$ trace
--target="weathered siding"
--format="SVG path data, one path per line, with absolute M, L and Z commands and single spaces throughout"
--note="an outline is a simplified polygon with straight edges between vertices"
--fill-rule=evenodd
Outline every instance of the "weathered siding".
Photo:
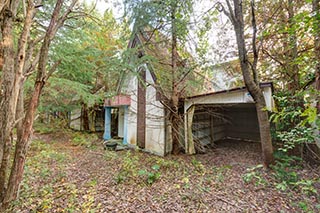
M 118 136 L 120 137 L 124 137 L 124 107 L 119 107 L 118 116 Z
M 160 101 L 156 100 L 156 90 L 154 87 L 154 82 L 152 77 L 149 71 L 147 69 L 146 74 L 146 104 L 145 108 L 146 114 L 145 123 L 146 121 L 145 136 L 145 150 L 156 154 L 161 156 L 165 154 L 165 121 L 164 108 Z M 128 109 L 128 118 L 127 139 L 128 143 L 132 145 L 137 146 L 137 126 L 138 117 L 137 113 L 138 105 L 137 103 L 138 99 L 138 80 L 137 76 L 132 75 L 124 84 L 128 86 L 121 91 L 130 96 L 131 100 L 131 104 Z
M 156 100 L 156 89 L 151 85 L 154 85 L 154 81 L 149 71 L 146 74 L 147 87 L 146 90 L 146 101 L 147 99 L 146 106 L 146 150 L 153 152 L 160 155 L 164 155 L 165 147 L 165 119 L 164 108 L 160 101 Z
M 210 119 L 211 120 L 211 124 L 212 142 L 214 142 L 220 140 L 226 137 L 227 136 L 226 131 L 227 131 L 227 127 L 228 123 L 227 118 L 223 117 L 223 114 L 214 116 L 213 114 Z
M 129 95 L 131 99 L 131 104 L 128 108 L 128 117 L 127 136 L 127 140 L 128 144 L 134 145 L 138 144 L 136 142 L 137 133 L 136 135 L 137 125 L 137 86 L 138 80 L 136 76 L 132 75 L 131 78 L 127 79 L 127 82 L 125 82 L 126 88 L 123 88 L 123 93 Z
M 210 118 L 207 114 L 203 113 L 199 113 L 195 112 L 194 117 L 194 121 L 192 127 L 192 131 L 194 140 L 199 141 L 201 141 L 201 143 L 206 145 L 210 143 L 211 143 L 211 129 Z
M 213 142 L 220 140 L 226 137 L 227 137 L 226 131 L 227 131 L 228 120 L 224 114 L 224 110 L 220 109 L 222 107 L 208 107 L 207 110 L 197 111 L 194 114 L 194 119 L 192 128 L 193 132 L 194 139 L 197 140 L 203 142 L 201 143 L 206 145 Z

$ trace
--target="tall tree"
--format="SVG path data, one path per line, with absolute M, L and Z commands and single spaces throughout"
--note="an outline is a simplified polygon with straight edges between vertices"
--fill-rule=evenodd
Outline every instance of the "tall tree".
M 81 121 L 81 130 L 93 130 L 89 120 L 92 110 L 97 103 L 101 103 L 106 95 L 111 95 L 115 93 L 117 83 L 119 79 L 125 64 L 122 60 L 122 53 L 127 45 L 127 33 L 125 32 L 127 28 L 125 24 L 116 22 L 111 11 L 107 11 L 102 15 L 90 9 L 90 16 L 75 20 L 69 21 L 67 26 L 63 28 L 57 36 L 52 47 L 55 50 L 51 52 L 51 57 L 57 60 L 63 58 L 60 65 L 57 70 L 49 81 L 49 85 L 44 90 L 45 97 L 43 97 L 41 105 L 42 110 L 47 112 L 54 111 L 66 112 L 82 108 Z M 67 83 L 69 87 L 60 86 Z
M 14 30 L 17 25 L 17 11 L 20 0 L 6 1 L 0 13 L 2 17 L 1 30 L 1 49 L 3 60 L 3 66 L 1 80 L 1 91 L 5 92 L 1 94 L 0 107 L 1 105 L 0 122 L 1 133 L 0 140 L 1 165 L 0 172 L 0 209 L 4 210 L 12 200 L 16 199 L 20 184 L 22 180 L 26 155 L 32 132 L 32 128 L 35 115 L 39 102 L 39 98 L 43 88 L 47 80 L 60 62 L 58 61 L 52 65 L 50 70 L 47 72 L 49 47 L 58 30 L 65 22 L 78 0 L 72 0 L 67 8 L 63 8 L 64 0 L 60 0 L 56 1 L 49 24 L 46 28 L 44 36 L 40 36 L 40 48 L 37 54 L 33 55 L 33 63 L 28 63 L 32 54 L 29 47 L 33 46 L 30 39 L 30 33 L 37 9 L 41 4 L 41 0 L 37 6 L 33 0 L 27 0 L 27 7 L 22 30 L 18 39 L 18 47 L 14 46 Z M 25 113 L 21 117 L 17 117 L 16 111 L 19 97 L 23 101 L 19 95 L 26 79 L 36 67 L 36 78 L 32 94 L 31 99 Z M 12 166 L 9 164 L 11 149 L 13 142 L 13 128 L 21 121 L 18 131 L 18 138 L 15 144 L 15 149 Z
M 261 89 L 259 85 L 257 68 L 258 56 L 258 50 L 256 46 L 256 36 L 257 30 L 256 25 L 254 0 L 251 0 L 250 7 L 253 33 L 252 38 L 253 61 L 252 64 L 249 60 L 248 52 L 246 44 L 245 35 L 245 30 L 244 13 L 243 6 L 244 2 L 240 0 L 233 0 L 233 6 L 229 0 L 226 0 L 227 7 L 228 9 L 222 6 L 225 15 L 229 18 L 232 23 L 234 27 L 238 49 L 238 54 L 240 62 L 242 74 L 244 79 L 245 84 L 248 90 L 253 98 L 255 102 L 258 117 L 260 133 L 260 138 L 262 147 L 262 151 L 264 163 L 267 168 L 274 161 L 273 156 L 273 149 L 270 130 L 270 125 L 268 117 L 268 112 L 264 109 L 266 109 L 266 103 Z
M 315 73 L 315 84 L 316 90 L 320 91 L 320 1 L 318 0 L 313 0 L 312 4 L 314 19 L 314 53 L 316 62 Z M 320 113 L 320 103 L 318 99 L 317 106 L 318 113 Z
M 320 94 L 320 44 L 320 1 L 318 0 L 313 0 L 312 3 L 312 7 L 314 18 L 314 53 L 316 62 L 315 71 L 315 88 L 318 93 L 317 92 L 316 99 L 316 104 L 318 116 L 320 113 L 320 100 L 319 102 Z M 312 126 L 315 126 L 315 131 L 314 133 L 316 137 L 315 138 L 316 144 L 320 150 L 320 139 L 319 137 L 320 131 L 317 125 L 317 119 Z
M 149 44 L 154 46 L 158 43 L 164 43 L 161 50 L 169 54 L 160 58 L 155 57 L 153 61 L 159 60 L 155 63 L 168 65 L 167 69 L 159 70 L 157 77 L 160 78 L 156 85 L 161 88 L 163 100 L 163 104 L 166 108 L 168 113 L 168 119 L 170 123 L 171 132 L 172 148 L 173 153 L 179 153 L 179 152 L 183 146 L 181 134 L 182 116 L 179 112 L 179 106 L 181 98 L 185 97 L 191 91 L 195 92 L 197 90 L 193 87 L 187 87 L 188 82 L 193 78 L 196 65 L 186 50 L 186 42 L 189 35 L 189 29 L 190 17 L 192 13 L 194 1 L 190 0 L 186 1 L 178 0 L 152 1 L 126 1 L 127 5 L 133 12 L 131 15 L 132 21 L 135 26 L 134 33 L 149 31 L 152 38 L 148 39 L 156 42 Z M 168 48 L 164 51 L 163 48 Z

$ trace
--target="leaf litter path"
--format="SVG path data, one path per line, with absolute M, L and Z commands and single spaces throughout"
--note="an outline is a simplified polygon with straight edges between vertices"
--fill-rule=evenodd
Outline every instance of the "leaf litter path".
M 168 156 L 164 158 L 133 150 L 116 152 L 103 150 L 102 145 L 96 141 L 90 148 L 79 146 L 74 146 L 67 137 L 54 138 L 49 135 L 38 135 L 42 142 L 50 145 L 57 155 L 64 155 L 63 161 L 51 160 L 45 163 L 44 167 L 50 167 L 48 174 L 44 176 L 39 172 L 26 172 L 26 182 L 22 188 L 21 199 L 14 209 L 14 212 L 281 212 L 301 212 L 301 207 L 299 203 L 304 202 L 309 210 L 315 211 L 319 196 L 307 196 L 301 193 L 294 191 L 281 192 L 275 189 L 270 172 L 259 170 L 259 175 L 254 183 L 244 183 L 242 176 L 247 173 L 247 169 L 260 163 L 261 161 L 259 144 L 227 141 L 221 144 L 206 154 L 193 156 L 182 155 L 178 156 Z M 320 177 L 313 170 L 314 177 Z M 310 170 L 304 172 L 310 175 Z

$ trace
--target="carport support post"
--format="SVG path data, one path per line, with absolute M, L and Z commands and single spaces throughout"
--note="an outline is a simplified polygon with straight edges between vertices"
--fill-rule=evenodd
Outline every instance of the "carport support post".
M 105 123 L 104 134 L 103 136 L 104 140 L 108 140 L 111 139 L 111 107 L 105 107 Z
M 189 154 L 194 154 L 196 153 L 195 150 L 193 138 L 192 131 L 193 116 L 194 114 L 195 106 L 192 106 L 186 111 L 185 116 L 185 135 L 186 135 L 185 139 L 186 143 L 185 145 L 186 149 L 186 153 Z
M 128 144 L 127 138 L 128 126 L 128 106 L 124 106 L 124 129 L 123 140 L 123 144 Z

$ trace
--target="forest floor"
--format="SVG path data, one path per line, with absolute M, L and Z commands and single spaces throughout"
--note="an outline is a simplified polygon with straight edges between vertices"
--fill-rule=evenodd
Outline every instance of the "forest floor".
M 104 150 L 101 142 L 96 135 L 91 134 L 71 133 L 67 131 L 46 134 L 36 133 L 31 146 L 25 170 L 25 177 L 21 187 L 19 200 L 13 204 L 9 212 L 320 212 L 320 169 L 302 164 L 292 172 L 298 178 L 293 186 L 286 185 L 286 180 L 281 182 L 277 178 L 280 171 L 268 171 L 258 166 L 261 161 L 259 144 L 241 142 L 237 143 L 226 142 L 218 145 L 206 154 L 190 156 L 186 155 L 159 157 L 136 150 L 112 151 Z M 292 171 L 288 171 L 284 168 L 285 175 Z

